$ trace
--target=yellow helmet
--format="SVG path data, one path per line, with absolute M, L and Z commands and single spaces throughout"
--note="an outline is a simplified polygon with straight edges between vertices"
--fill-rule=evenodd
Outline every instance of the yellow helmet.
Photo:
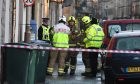
M 68 23 L 70 21 L 75 21 L 75 17 L 74 16 L 70 16 L 68 19 Z
M 85 16 L 82 18 L 82 22 L 86 24 L 90 23 L 91 21 L 90 17 L 86 16 Z

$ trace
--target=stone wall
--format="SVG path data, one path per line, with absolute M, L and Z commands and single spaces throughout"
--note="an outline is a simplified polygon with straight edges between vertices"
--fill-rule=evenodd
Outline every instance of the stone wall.
M 102 14 L 102 17 L 107 17 L 111 19 L 117 18 L 119 19 L 128 18 L 132 18 L 132 17 L 136 18 L 140 18 L 140 12 L 136 10 L 139 10 L 140 8 L 140 1 L 138 0 L 98 0 L 99 2 L 98 4 L 99 8 L 99 12 L 101 16 Z M 133 7 L 132 5 L 133 3 Z

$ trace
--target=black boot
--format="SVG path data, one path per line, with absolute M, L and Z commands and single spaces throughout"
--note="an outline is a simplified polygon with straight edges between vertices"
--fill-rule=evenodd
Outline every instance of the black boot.
M 80 74 L 83 76 L 90 77 L 96 77 L 96 75 L 90 72 L 85 72 Z
M 66 66 L 64 70 L 65 74 L 69 73 L 68 72 L 68 68 L 70 67 Z
M 46 72 L 46 75 L 51 76 L 52 76 L 52 73 L 50 72 Z
M 75 75 L 75 69 L 71 69 L 70 74 L 71 75 Z
M 84 72 L 80 74 L 83 76 L 86 76 L 87 73 L 90 73 L 88 72 Z
M 64 76 L 66 74 L 64 73 L 58 73 L 58 76 Z

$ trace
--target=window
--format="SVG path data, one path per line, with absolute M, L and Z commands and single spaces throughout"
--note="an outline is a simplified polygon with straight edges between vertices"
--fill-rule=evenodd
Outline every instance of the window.
M 140 23 L 135 23 L 133 24 L 127 24 L 126 26 L 126 30 L 133 30 L 131 29 L 136 30 L 140 30 Z
M 118 40 L 116 48 L 118 50 L 136 50 L 140 49 L 140 37 L 130 37 L 126 38 L 122 38 Z
M 121 26 L 119 25 L 109 25 L 108 28 L 108 32 L 110 33 L 108 33 L 111 38 L 115 33 L 117 33 L 121 31 Z

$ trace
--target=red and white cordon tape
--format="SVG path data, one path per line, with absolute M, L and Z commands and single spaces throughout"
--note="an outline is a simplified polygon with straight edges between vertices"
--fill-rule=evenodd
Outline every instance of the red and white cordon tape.
M 5 47 L 18 48 L 29 49 L 33 49 L 46 50 L 56 50 L 69 51 L 78 51 L 91 52 L 103 52 L 116 53 L 130 53 L 133 54 L 131 53 L 136 54 L 140 54 L 140 51 L 136 51 L 122 50 L 111 50 L 97 49 L 89 49 L 75 48 L 61 48 L 49 47 L 35 46 L 29 46 L 15 45 L 1 45 L 1 47 Z

